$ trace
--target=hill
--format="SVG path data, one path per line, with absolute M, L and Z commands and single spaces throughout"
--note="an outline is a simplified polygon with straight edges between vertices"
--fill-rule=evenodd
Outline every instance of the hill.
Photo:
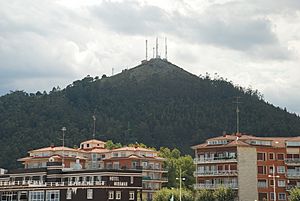
M 221 78 L 212 80 L 209 76 L 200 77 L 192 74 L 167 61 L 159 59 L 153 59 L 138 66 L 111 77 L 103 75 L 101 79 L 87 76 L 81 80 L 75 81 L 64 89 L 53 88 L 52 92 L 44 93 L 29 94 L 23 91 L 16 91 L 0 97 L 0 167 L 10 168 L 17 167 L 16 159 L 26 155 L 28 150 L 53 144 L 61 144 L 61 127 L 67 127 L 66 136 L 66 144 L 70 146 L 77 145 L 81 141 L 92 137 L 93 124 L 92 115 L 96 114 L 96 138 L 104 140 L 111 139 L 116 142 L 126 143 L 142 142 L 150 146 L 158 147 L 163 146 L 180 148 L 184 153 L 191 153 L 190 146 L 199 143 L 212 136 L 221 135 L 225 130 L 229 133 L 235 132 L 236 125 L 234 97 L 241 96 L 240 113 L 240 123 L 241 131 L 250 134 L 261 136 L 295 136 L 300 134 L 300 119 L 297 115 L 289 113 L 285 110 L 274 106 L 264 101 L 261 95 L 256 91 L 239 87 Z

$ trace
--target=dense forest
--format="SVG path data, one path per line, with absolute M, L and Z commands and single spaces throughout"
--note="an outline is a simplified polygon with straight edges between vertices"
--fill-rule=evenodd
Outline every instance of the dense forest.
M 75 81 L 64 89 L 57 87 L 48 93 L 44 92 L 31 93 L 29 94 L 23 91 L 15 91 L 0 97 L 0 167 L 13 168 L 18 166 L 16 159 L 20 157 L 26 156 L 28 150 L 51 145 L 49 144 L 61 145 L 61 128 L 66 126 L 66 144 L 71 147 L 78 145 L 80 141 L 91 138 L 93 131 L 93 115 L 96 115 L 96 138 L 103 140 L 111 140 L 125 144 L 141 142 L 153 147 L 163 146 L 172 148 L 176 147 L 186 154 L 192 152 L 190 146 L 202 142 L 209 137 L 220 135 L 224 132 L 231 133 L 236 131 L 235 97 L 240 96 L 240 132 L 261 136 L 297 136 L 300 132 L 300 119 L 297 115 L 288 113 L 285 109 L 278 108 L 263 100 L 263 96 L 255 90 L 243 88 L 235 85 L 220 77 L 211 78 L 211 75 L 197 76 L 189 73 L 167 61 L 159 59 L 153 59 L 136 67 L 110 77 L 104 75 L 100 78 L 87 76 L 81 80 Z

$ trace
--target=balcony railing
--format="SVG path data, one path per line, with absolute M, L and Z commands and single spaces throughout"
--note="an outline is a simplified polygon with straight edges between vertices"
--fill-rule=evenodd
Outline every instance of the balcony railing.
M 107 183 L 104 181 L 99 181 L 81 182 L 52 182 L 34 181 L 1 181 L 0 183 L 0 187 L 2 188 L 9 187 L 7 188 L 16 187 L 46 187 L 71 186 L 103 186 Z
M 286 188 L 286 190 L 291 190 L 293 188 L 300 188 L 300 185 L 287 185 Z
M 225 184 L 194 184 L 194 189 L 215 189 L 223 187 L 228 188 L 234 189 L 238 189 L 238 184 L 236 183 L 229 183 Z
M 196 171 L 194 172 L 194 176 L 237 176 L 238 172 L 237 170 L 222 170 L 220 171 L 203 171 L 205 172 Z
M 289 178 L 294 177 L 299 178 L 300 176 L 300 172 L 298 171 L 288 171 L 287 174 L 288 179 Z
M 300 162 L 300 158 L 286 158 L 285 161 L 286 164 L 299 164 Z
M 194 162 L 195 164 L 208 163 L 218 163 L 227 162 L 225 163 L 237 162 L 237 158 L 235 157 L 214 157 L 212 158 L 194 158 Z
M 157 181 L 164 182 L 168 182 L 168 178 L 166 177 L 159 177 L 161 178 L 157 177 L 153 177 L 155 178 L 151 177 L 153 178 L 146 176 L 145 176 L 141 179 L 144 181 Z

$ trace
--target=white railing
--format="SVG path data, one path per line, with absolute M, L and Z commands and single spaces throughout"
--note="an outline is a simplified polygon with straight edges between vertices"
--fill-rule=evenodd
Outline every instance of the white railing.
M 300 159 L 298 158 L 286 158 L 285 161 L 285 163 L 289 164 L 292 163 L 300 163 Z
M 223 184 L 194 184 L 194 189 L 215 189 L 223 187 L 228 188 L 234 189 L 238 189 L 238 184 L 236 183 L 227 183 Z
M 51 182 L 33 181 L 1 181 L 0 183 L 0 187 L 10 187 L 14 186 L 31 187 L 35 187 L 58 186 L 103 186 L 105 185 L 105 181 L 84 182 Z
M 237 158 L 235 157 L 224 157 L 220 158 L 218 157 L 214 157 L 212 158 L 194 158 L 194 162 L 195 164 L 206 163 L 212 163 L 227 162 L 237 162 Z
M 287 173 L 287 177 L 300 177 L 300 172 L 298 171 L 288 171 Z
M 238 171 L 236 170 L 222 170 L 218 171 L 196 171 L 194 172 L 194 176 L 234 176 L 238 174 Z

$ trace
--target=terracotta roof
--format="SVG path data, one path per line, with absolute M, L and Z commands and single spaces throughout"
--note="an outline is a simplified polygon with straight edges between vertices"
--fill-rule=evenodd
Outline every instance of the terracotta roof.
M 63 146 L 57 147 L 53 147 L 49 146 L 51 147 L 47 147 L 34 150 L 29 151 L 29 153 L 34 152 L 38 152 L 53 151 L 63 151 L 61 150 L 68 151 L 72 151 L 76 152 L 79 150 L 67 147 L 61 147 Z
M 92 140 L 89 140 L 81 142 L 82 145 L 82 143 L 86 143 L 99 144 L 105 144 L 105 142 L 98 140 L 94 139 L 90 139 Z
M 254 146 L 256 145 L 248 144 L 247 141 L 254 140 L 267 141 L 271 141 L 271 145 L 272 147 L 283 148 L 286 146 L 286 141 L 299 141 L 300 143 L 300 136 L 294 137 L 258 137 L 250 135 L 239 135 L 241 136 L 233 135 L 225 135 L 217 137 L 207 139 L 206 142 L 201 144 L 192 146 L 192 149 L 202 148 L 206 147 L 207 148 L 224 147 L 233 146 Z M 214 140 L 227 140 L 230 142 L 228 143 L 223 145 L 223 144 L 208 145 L 207 143 L 208 141 L 212 141 Z
M 142 151 L 151 152 L 155 152 L 155 153 L 158 151 L 153 151 L 155 150 L 139 147 L 130 147 L 126 146 L 128 147 L 124 147 L 111 150 L 112 152 L 121 151 Z

